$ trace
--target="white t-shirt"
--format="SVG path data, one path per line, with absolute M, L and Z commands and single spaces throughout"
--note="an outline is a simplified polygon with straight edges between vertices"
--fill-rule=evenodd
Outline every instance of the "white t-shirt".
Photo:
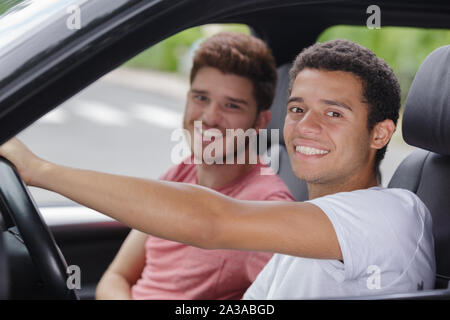
M 244 299 L 305 299 L 362 296 L 377 294 L 413 292 L 419 290 L 433 289 L 435 277 L 434 241 L 432 234 L 432 220 L 429 211 L 420 199 L 413 193 L 404 189 L 373 187 L 368 189 L 337 193 L 307 201 L 321 208 L 331 221 L 337 235 L 343 257 L 344 264 L 337 260 L 313 259 L 296 257 L 282 254 L 275 254 L 244 295 Z

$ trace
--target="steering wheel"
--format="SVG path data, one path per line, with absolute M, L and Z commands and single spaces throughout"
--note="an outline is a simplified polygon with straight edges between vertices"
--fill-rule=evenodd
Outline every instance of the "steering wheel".
M 4 222 L 6 228 L 17 227 L 25 245 L 45 287 L 51 295 L 51 299 L 77 300 L 78 298 L 76 293 L 73 289 L 69 289 L 67 283 L 68 276 L 67 271 L 67 264 L 48 227 L 42 218 L 38 209 L 25 184 L 11 162 L 0 156 L 0 207 Z

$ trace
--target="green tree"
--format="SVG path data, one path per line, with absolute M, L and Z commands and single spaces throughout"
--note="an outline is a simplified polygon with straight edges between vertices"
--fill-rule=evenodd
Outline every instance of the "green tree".
M 183 56 L 189 53 L 199 42 L 215 33 L 222 31 L 228 31 L 241 32 L 249 34 L 250 32 L 248 27 L 244 25 L 230 24 L 228 25 L 208 25 L 191 28 L 174 35 L 144 51 L 126 63 L 124 66 L 136 68 L 147 68 L 175 72 L 179 71 L 183 62 Z

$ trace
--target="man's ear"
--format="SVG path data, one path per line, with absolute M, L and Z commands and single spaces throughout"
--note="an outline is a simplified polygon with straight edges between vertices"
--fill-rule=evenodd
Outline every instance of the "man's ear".
M 385 146 L 387 145 L 396 129 L 396 127 L 394 123 L 391 119 L 386 119 L 382 121 L 377 123 L 372 130 L 372 136 L 371 147 L 375 149 L 381 149 Z
M 266 128 L 271 119 L 271 114 L 270 110 L 263 110 L 258 113 L 257 118 L 255 122 L 254 128 L 257 130 Z

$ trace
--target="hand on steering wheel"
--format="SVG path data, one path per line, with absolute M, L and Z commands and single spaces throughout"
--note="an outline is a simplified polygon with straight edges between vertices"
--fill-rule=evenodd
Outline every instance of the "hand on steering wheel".
M 32 198 L 24 182 L 13 166 L 7 159 L 0 157 L 0 203 L 1 213 L 8 229 L 9 228 L 16 225 L 34 264 L 38 271 L 43 283 L 51 294 L 51 299 L 79 299 L 73 289 L 69 289 L 67 285 L 67 264 L 48 227 L 42 218 L 37 207 Z

